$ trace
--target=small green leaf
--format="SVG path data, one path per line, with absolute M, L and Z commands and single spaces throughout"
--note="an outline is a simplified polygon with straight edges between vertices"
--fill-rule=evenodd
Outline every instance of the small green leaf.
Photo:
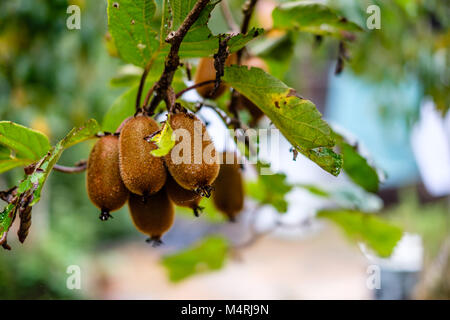
M 158 149 L 152 150 L 151 153 L 153 156 L 160 157 L 167 155 L 174 146 L 175 144 L 175 138 L 173 134 L 173 130 L 172 129 L 169 122 L 169 116 L 166 122 L 165 122 L 162 130 L 154 136 L 152 137 L 151 141 L 155 142 L 156 146 L 157 144 Z
M 6 242 L 6 237 L 9 230 L 15 218 L 16 211 L 16 207 L 14 203 L 10 203 L 4 208 L 2 212 L 0 212 L 0 243 L 2 244 Z
M 360 155 L 357 149 L 357 146 L 353 146 L 347 142 L 347 140 L 341 135 L 335 132 L 334 134 L 337 144 L 339 147 L 344 159 L 344 170 L 351 179 L 358 185 L 365 189 L 366 191 L 374 193 L 378 191 L 380 181 L 376 168 L 372 167 L 362 155 Z
M 299 30 L 298 31 L 311 33 L 317 35 L 327 35 L 339 38 L 346 38 L 346 32 L 357 32 L 362 30 L 358 25 L 340 16 L 333 10 L 327 6 L 319 2 L 313 1 L 296 1 L 292 2 L 283 3 L 273 10 L 272 15 L 274 23 L 273 27 L 276 29 Z
M 295 148 L 301 153 L 316 163 L 325 170 L 336 176 L 338 175 L 342 166 L 342 157 L 334 152 L 331 148 L 335 145 L 334 135 L 330 127 L 325 121 L 321 119 L 321 115 L 312 102 L 308 100 L 300 98 L 296 92 L 277 79 L 262 70 L 258 68 L 249 68 L 241 66 L 225 67 L 225 74 L 222 80 L 244 95 L 263 111 L 291 144 Z
M 293 186 L 287 183 L 287 178 L 285 174 L 277 173 L 278 174 L 263 175 L 259 175 L 257 181 L 246 181 L 245 186 L 246 194 L 254 199 L 263 205 L 265 204 L 272 205 L 278 212 L 283 213 L 287 212 L 288 207 L 288 203 L 285 199 L 286 194 L 292 190 Z M 257 167 L 260 172 L 263 167 L 267 170 L 269 165 L 258 162 Z
M 220 35 L 213 35 L 208 26 L 208 22 L 211 12 L 219 1 L 211 1 L 205 8 L 196 22 L 192 26 L 182 42 L 179 53 L 180 57 L 184 58 L 203 57 L 210 56 L 217 52 L 220 38 Z M 176 30 L 182 23 L 197 1 L 195 0 L 173 0 L 169 2 L 172 9 L 173 15 L 173 23 L 172 30 Z M 264 30 L 260 28 L 253 28 L 244 35 L 240 34 L 233 35 L 228 42 L 228 45 L 230 53 L 236 52 L 246 45 L 250 41 L 262 34 L 263 34 Z
M 364 242 L 376 252 L 380 257 L 387 257 L 391 255 L 394 248 L 402 236 L 402 231 L 399 227 L 395 226 L 380 218 L 374 215 L 358 211 L 346 210 L 324 210 L 317 213 L 318 218 L 325 218 L 331 220 L 342 228 L 348 237 L 356 241 L 360 241 Z
M 31 162 L 40 158 L 50 149 L 50 144 L 48 138 L 43 134 L 39 132 L 15 123 L 8 121 L 0 121 L 0 144 L 14 151 L 17 158 L 22 159 L 27 159 Z
M 178 282 L 198 273 L 202 273 L 221 269 L 224 266 L 229 248 L 229 244 L 227 239 L 221 236 L 210 236 L 195 244 L 190 248 L 174 254 L 166 256 L 162 259 L 162 263 L 169 273 L 169 279 L 173 282 Z
M 326 191 L 318 186 L 314 185 L 302 184 L 298 184 L 297 187 L 304 189 L 308 191 L 312 194 L 317 196 L 327 198 L 331 196 L 329 192 Z
M 344 170 L 354 182 L 365 189 L 366 191 L 374 193 L 378 191 L 379 183 L 379 179 L 378 175 L 376 171 L 373 167 L 369 165 L 367 161 L 364 157 L 360 155 L 354 147 L 347 143 L 343 142 L 340 146 L 341 151 L 344 158 Z

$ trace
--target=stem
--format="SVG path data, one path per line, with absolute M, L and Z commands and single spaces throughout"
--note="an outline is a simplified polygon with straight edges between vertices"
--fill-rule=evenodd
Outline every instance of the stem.
M 179 98 L 185 93 L 193 89 L 210 84 L 214 83 L 217 81 L 215 80 L 207 80 L 193 85 L 182 90 L 176 94 L 176 98 L 178 99 Z
M 56 164 L 54 165 L 53 169 L 60 172 L 72 174 L 75 173 L 79 173 L 85 171 L 87 168 L 87 161 L 83 160 L 76 164 L 75 167 L 64 166 Z
M 244 17 L 241 26 L 241 33 L 245 35 L 248 31 L 249 26 L 251 18 L 258 0 L 247 0 L 243 7 L 243 11 Z M 237 52 L 238 60 L 238 64 L 240 64 L 243 51 L 245 47 L 244 47 Z
M 243 11 L 244 16 L 243 21 L 241 27 L 241 33 L 246 34 L 248 31 L 249 24 L 255 7 L 258 1 L 259 0 L 246 0 L 248 1 L 244 4 Z
M 163 72 L 154 89 L 156 94 L 151 101 L 147 109 L 147 113 L 152 114 L 159 103 L 164 100 L 169 110 L 172 108 L 173 97 L 169 97 L 171 84 L 175 73 L 180 63 L 180 59 L 178 53 L 182 42 L 185 36 L 191 27 L 199 17 L 202 11 L 211 0 L 198 0 L 179 28 L 175 31 L 173 31 L 166 37 L 165 42 L 172 44 L 168 55 L 165 61 L 165 67 Z
M 140 104 L 142 93 L 147 75 L 148 75 L 151 63 L 148 63 L 145 68 L 140 80 L 140 81 L 137 94 L 135 108 L 136 106 L 136 112 L 138 112 L 140 110 L 141 106 Z
M 239 27 L 236 23 L 233 17 L 228 3 L 227 0 L 222 0 L 220 4 L 222 13 L 225 20 L 228 26 L 233 32 L 237 32 L 239 31 Z
M 146 96 L 144 101 L 143 108 L 146 109 L 152 95 L 153 94 L 155 85 L 153 85 L 148 92 Z

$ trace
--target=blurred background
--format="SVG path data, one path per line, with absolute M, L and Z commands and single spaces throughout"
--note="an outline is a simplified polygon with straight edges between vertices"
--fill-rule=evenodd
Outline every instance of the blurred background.
M 9 242 L 14 250 L 0 252 L 0 299 L 409 299 L 450 299 L 450 113 L 449 30 L 450 5 L 444 1 L 397 0 L 393 1 L 360 1 L 340 0 L 327 3 L 338 12 L 365 29 L 346 48 L 350 57 L 340 75 L 334 75 L 339 52 L 339 41 L 306 33 L 274 34 L 250 45 L 249 50 L 269 63 L 271 73 L 315 103 L 332 127 L 353 140 L 378 169 L 383 179 L 378 193 L 371 194 L 358 187 L 343 173 L 336 179 L 302 156 L 293 163 L 287 140 L 280 138 L 280 154 L 275 158 L 267 157 L 274 171 L 284 173 L 291 184 L 315 187 L 291 189 L 287 196 L 287 212 L 281 216 L 272 206 L 259 204 L 249 197 L 237 223 L 230 224 L 207 202 L 204 215 L 196 220 L 188 210 L 178 210 L 174 227 L 164 236 L 164 246 L 153 248 L 144 242 L 145 238 L 134 229 L 126 208 L 121 208 L 108 223 L 100 223 L 96 208 L 90 203 L 85 190 L 85 174 L 70 175 L 54 171 L 44 188 L 43 197 L 33 210 L 33 224 L 27 241 L 22 245 L 12 235 Z M 107 32 L 106 1 L 22 0 L 2 0 L 0 4 L 0 119 L 13 121 L 43 132 L 55 143 L 72 128 L 91 118 L 101 121 L 109 108 L 126 89 L 117 78 L 118 70 L 123 70 L 123 63 L 111 54 Z M 362 244 L 348 239 L 336 225 L 314 218 L 318 210 L 336 203 L 340 206 L 374 212 L 405 231 L 391 258 L 378 258 Z M 271 11 L 281 1 L 259 0 L 251 25 L 271 28 Z M 219 149 L 225 149 L 224 127 L 213 113 L 205 110 L 200 115 L 209 122 L 208 128 Z M 69 166 L 88 156 L 93 140 L 66 150 L 59 163 Z M 67 8 L 71 3 L 81 7 L 81 30 L 66 29 Z M 366 30 L 367 6 L 377 4 L 381 10 L 381 29 Z M 19 168 L 0 175 L 0 190 L 8 189 L 23 178 L 23 169 Z M 214 34 L 228 30 L 219 4 L 214 10 L 209 25 Z M 68 267 L 74 265 L 81 269 L 81 290 L 67 289 Z M 228 5 L 236 21 L 241 19 L 242 0 L 230 0 Z M 374 270 L 381 273 L 381 287 L 375 290 L 369 283 Z M 192 264 L 194 254 L 207 254 L 206 263 Z M 332 199 L 321 197 L 322 189 L 333 195 Z M 258 125 L 267 127 L 269 120 L 263 119 Z

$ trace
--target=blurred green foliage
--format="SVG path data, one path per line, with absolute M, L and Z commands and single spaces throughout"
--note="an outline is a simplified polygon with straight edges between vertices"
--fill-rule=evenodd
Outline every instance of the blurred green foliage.
M 176 282 L 180 281 L 194 274 L 200 273 L 208 271 L 221 269 L 225 263 L 229 247 L 228 241 L 226 238 L 219 236 L 210 236 L 203 239 L 192 247 L 174 254 L 165 256 L 162 260 L 162 264 L 168 269 L 169 277 L 171 281 Z
M 434 0 L 417 0 L 413 1 L 399 0 L 392 1 L 376 0 L 351 1 L 340 0 L 335 3 L 341 10 L 346 17 L 365 26 L 366 20 L 369 15 L 366 10 L 369 5 L 379 5 L 381 12 L 381 29 L 368 30 L 358 35 L 357 40 L 350 46 L 351 58 L 350 67 L 357 75 L 376 82 L 387 81 L 396 84 L 412 77 L 416 78 L 420 83 L 424 96 L 430 96 L 434 101 L 439 109 L 444 113 L 450 108 L 450 74 L 449 70 L 450 58 L 450 53 L 448 49 L 450 45 L 450 5 L 448 1 Z
M 109 56 L 104 46 L 104 38 L 107 28 L 106 3 L 102 1 L 62 1 L 7 0 L 0 2 L 0 119 L 7 119 L 38 130 L 49 136 L 53 145 L 73 127 L 81 124 L 88 118 L 102 119 L 105 112 L 123 89 L 109 86 L 109 81 L 115 73 L 120 61 Z M 85 174 L 71 175 L 53 172 L 43 192 L 44 197 L 33 211 L 33 223 L 29 237 L 22 247 L 15 239 L 15 235 L 11 234 L 9 242 L 13 248 L 12 252 L 4 251 L 0 256 L 0 299 L 16 298 L 39 299 L 72 298 L 81 297 L 81 293 L 76 290 L 71 291 L 66 288 L 66 269 L 70 264 L 81 265 L 84 259 L 97 249 L 94 245 L 129 234 L 132 226 L 125 208 L 118 212 L 106 229 L 98 219 L 97 209 L 89 202 L 85 189 Z M 69 165 L 86 158 L 92 143 L 85 143 L 66 150 L 59 163 Z M 81 9 L 81 30 L 70 30 L 66 28 L 67 10 L 68 4 L 78 4 Z M 0 189 L 4 190 L 23 178 L 23 169 L 18 168 L 0 176 Z

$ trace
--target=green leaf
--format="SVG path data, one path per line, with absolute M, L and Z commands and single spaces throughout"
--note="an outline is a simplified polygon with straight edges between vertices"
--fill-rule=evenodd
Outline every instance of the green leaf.
M 81 127 L 75 128 L 67 134 L 65 138 L 61 142 L 61 143 L 65 149 L 66 149 L 76 144 L 86 141 L 86 140 L 94 138 L 97 133 L 101 131 L 101 128 L 96 120 L 92 119 L 86 121 Z
M 110 33 L 113 38 L 120 56 L 125 61 L 141 67 L 145 67 L 152 57 L 156 57 L 160 42 L 157 38 L 157 30 L 153 30 L 150 22 L 154 17 L 156 10 L 156 6 L 153 0 L 108 0 L 108 25 Z
M 0 121 L 0 144 L 14 151 L 17 158 L 22 159 L 27 159 L 31 162 L 40 158 L 50 149 L 50 144 L 48 138 L 43 134 L 39 132 L 15 123 L 8 121 Z
M 6 160 L 11 159 L 11 150 L 4 146 L 0 145 L 0 160 Z
M 25 166 L 32 162 L 32 160 L 26 159 L 20 159 L 13 156 L 11 150 L 4 146 L 0 145 L 0 173 L 2 173 L 12 169 L 18 166 Z
M 162 263 L 169 273 L 169 279 L 173 282 L 178 282 L 196 274 L 220 269 L 224 266 L 229 248 L 229 244 L 227 239 L 221 236 L 210 236 L 195 244 L 190 248 L 174 254 L 166 256 L 162 259 Z
M 344 158 L 344 170 L 354 182 L 365 189 L 366 191 L 374 193 L 378 191 L 379 185 L 379 177 L 376 171 L 373 167 L 369 165 L 366 159 L 357 152 L 356 148 L 345 142 L 341 142 L 340 147 L 341 151 Z
M 357 146 L 353 146 L 347 142 L 347 140 L 341 135 L 335 132 L 334 134 L 337 144 L 339 147 L 344 159 L 344 170 L 353 181 L 358 185 L 365 189 L 366 191 L 374 193 L 378 191 L 380 181 L 376 168 L 372 167 L 362 155 L 360 155 L 357 149 Z
M 18 188 L 19 195 L 28 191 L 33 190 L 33 199 L 29 206 L 32 206 L 40 200 L 40 193 L 48 176 L 64 150 L 74 145 L 95 137 L 100 128 L 96 120 L 90 119 L 80 127 L 72 129 L 64 138 L 53 147 L 51 149 L 43 158 L 39 160 L 33 172 L 26 177 L 26 179 L 21 182 Z
M 273 21 L 273 28 L 277 29 L 296 30 L 311 33 L 317 35 L 327 35 L 336 37 L 341 39 L 345 38 L 349 32 L 357 32 L 362 30 L 358 25 L 340 16 L 333 10 L 327 6 L 319 2 L 313 1 L 297 1 L 284 3 L 275 8 L 272 13 Z
M 278 38 L 271 38 L 267 37 L 257 45 L 259 46 L 253 51 L 260 50 L 259 56 L 263 58 L 269 67 L 270 74 L 279 79 L 283 79 L 289 70 L 295 52 L 294 48 L 297 36 L 294 36 L 292 32 L 288 32 L 287 34 L 282 37 Z
M 156 11 L 156 6 L 153 0 L 108 0 L 108 24 L 110 32 L 121 58 L 125 61 L 144 68 L 149 63 L 155 67 L 163 65 L 164 57 L 168 54 L 170 46 L 164 41 L 169 30 L 167 21 L 168 15 L 167 2 L 163 2 L 164 6 L 159 29 L 152 24 Z M 218 1 L 209 3 L 201 13 L 199 18 L 192 26 L 182 42 L 179 52 L 180 57 L 185 58 L 210 56 L 218 50 L 220 35 L 213 35 L 207 25 L 211 13 Z M 196 2 L 192 0 L 174 0 L 169 2 L 172 14 L 172 30 L 177 30 Z M 263 29 L 254 28 L 245 35 L 238 34 L 233 36 L 229 43 L 230 52 L 234 52 L 240 49 L 252 39 L 263 33 Z
M 191 27 L 185 37 L 181 45 L 179 53 L 180 57 L 185 58 L 210 56 L 217 52 L 221 35 L 213 35 L 208 26 L 208 22 L 211 12 L 219 1 L 211 1 L 201 13 L 199 18 Z M 173 25 L 172 30 L 176 30 L 182 23 L 197 1 L 195 0 L 174 0 L 169 2 L 173 13 Z M 230 53 L 236 52 L 246 45 L 250 41 L 260 35 L 263 34 L 264 30 L 260 28 L 253 28 L 246 33 L 246 35 L 241 34 L 237 34 L 231 37 L 228 43 Z
M 321 119 L 321 115 L 312 102 L 308 100 L 300 98 L 296 92 L 277 79 L 262 70 L 258 68 L 249 68 L 241 66 L 225 67 L 225 74 L 222 80 L 244 95 L 262 110 L 271 120 L 295 149 L 316 163 L 325 170 L 336 176 L 338 175 L 342 166 L 342 157 L 334 152 L 331 148 L 335 145 L 334 135 L 330 127 L 325 121 Z
M 2 173 L 10 170 L 17 167 L 22 166 L 26 166 L 33 162 L 31 161 L 33 160 L 24 159 L 13 158 L 9 159 L 4 159 L 0 160 L 0 173 Z
M 165 123 L 162 130 L 154 136 L 152 137 L 151 141 L 155 142 L 156 146 L 157 144 L 158 149 L 152 150 L 151 153 L 153 156 L 160 157 L 167 155 L 174 146 L 175 144 L 175 138 L 173 134 L 173 130 L 172 129 L 169 122 L 169 116 Z
M 342 228 L 348 237 L 356 241 L 360 241 L 364 242 L 376 252 L 380 257 L 387 257 L 391 255 L 395 246 L 402 236 L 402 232 L 401 228 L 397 227 L 378 217 L 372 214 L 369 214 L 358 211 L 344 210 L 324 210 L 317 213 L 318 218 L 325 218 L 331 220 Z
M 304 189 L 308 191 L 312 194 L 317 196 L 326 198 L 330 197 L 330 193 L 320 187 L 315 185 L 305 184 L 297 184 L 296 186 L 300 188 Z
M 16 211 L 16 207 L 14 203 L 11 203 L 6 206 L 2 212 L 0 212 L 0 243 L 2 244 L 6 242 L 6 237 L 9 230 L 15 218 Z
M 213 36 L 208 29 L 208 34 L 198 34 L 189 32 L 184 41 L 182 42 L 179 53 L 181 58 L 190 58 L 211 56 L 217 52 L 221 35 Z M 241 34 L 237 34 L 231 37 L 228 42 L 228 48 L 230 53 L 234 53 L 244 47 L 249 42 L 258 36 L 263 34 L 264 30 L 260 28 L 253 28 L 245 35 Z
M 287 183 L 287 175 L 280 173 L 272 174 L 259 175 L 257 181 L 246 181 L 245 186 L 246 194 L 254 199 L 263 205 L 265 204 L 272 205 L 278 212 L 283 213 L 287 212 L 288 207 L 288 203 L 285 199 L 286 194 L 292 190 L 293 186 Z M 269 169 L 269 165 L 258 162 L 257 168 L 260 173 L 261 168 Z
M 98 123 L 94 120 L 90 119 L 81 127 L 72 129 L 64 138 L 53 147 L 38 161 L 35 164 L 32 172 L 26 176 L 24 180 L 21 181 L 17 189 L 17 200 L 14 204 L 9 204 L 0 215 L 0 239 L 6 239 L 6 234 L 13 220 L 6 217 L 17 210 L 20 205 L 33 206 L 39 201 L 42 189 L 51 171 L 65 149 L 84 141 L 89 138 L 93 138 L 98 131 L 99 127 Z M 11 209 L 11 205 L 15 208 Z

